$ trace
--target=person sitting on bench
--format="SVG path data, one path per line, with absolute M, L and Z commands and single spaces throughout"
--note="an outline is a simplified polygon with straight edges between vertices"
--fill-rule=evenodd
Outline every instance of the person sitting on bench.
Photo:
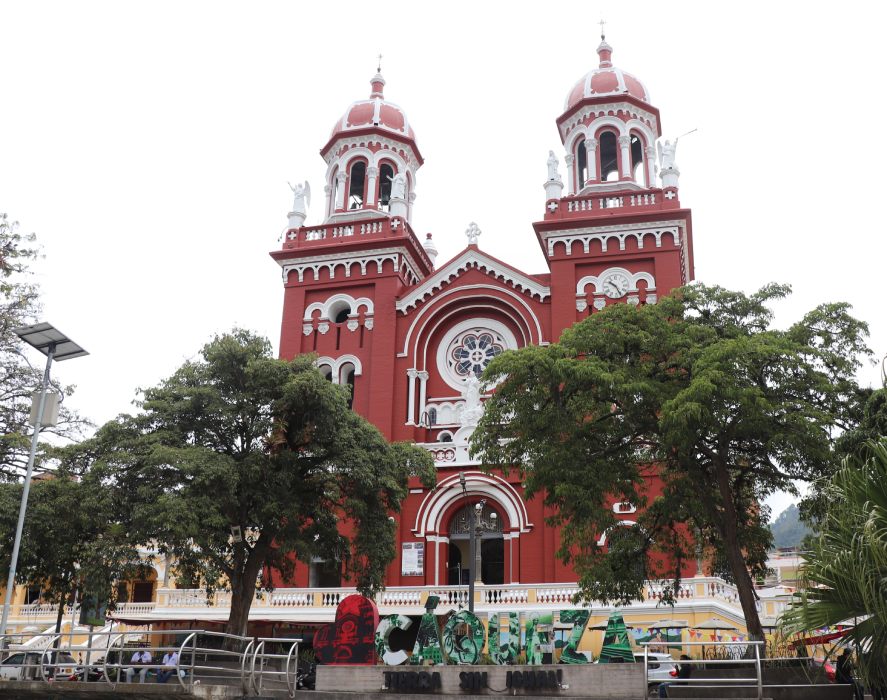
M 142 667 L 138 670 L 135 668 L 126 668 L 126 681 L 132 684 L 134 675 L 138 673 L 140 678 L 139 682 L 144 684 L 152 659 L 152 654 L 146 649 L 137 649 L 131 658 L 131 663 Z
M 157 683 L 165 683 L 175 674 L 179 661 L 179 653 L 175 650 L 167 652 L 163 657 L 162 662 L 162 667 L 158 669 L 157 678 Z M 179 670 L 180 678 L 185 676 L 185 670 Z

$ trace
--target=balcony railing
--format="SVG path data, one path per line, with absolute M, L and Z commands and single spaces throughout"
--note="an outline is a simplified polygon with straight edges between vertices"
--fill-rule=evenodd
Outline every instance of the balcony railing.
M 478 584 L 475 589 L 475 606 L 489 612 L 525 609 L 579 606 L 604 610 L 608 607 L 587 601 L 574 602 L 579 590 L 575 583 L 557 584 L 514 584 L 498 585 Z M 354 588 L 279 588 L 272 591 L 257 591 L 251 607 L 251 615 L 256 618 L 268 617 L 286 619 L 303 615 L 310 619 L 332 619 L 333 612 L 342 599 L 356 592 Z M 118 619 L 133 617 L 148 619 L 162 619 L 166 617 L 188 619 L 201 610 L 215 618 L 226 617 L 231 604 L 231 592 L 218 591 L 210 597 L 203 589 L 178 589 L 162 588 L 157 591 L 157 603 L 120 603 L 111 615 Z M 468 606 L 468 588 L 463 586 L 413 586 L 391 587 L 376 595 L 376 602 L 383 614 L 400 611 L 410 614 L 420 614 L 429 596 L 439 596 L 441 609 Z M 732 611 L 741 616 L 738 592 L 735 586 L 714 577 L 697 577 L 685 580 L 675 599 L 678 607 L 707 603 L 719 605 L 726 612 Z M 29 625 L 38 627 L 54 624 L 58 610 L 57 606 L 47 604 L 13 605 L 10 622 L 19 628 Z M 761 613 L 768 615 L 778 615 L 792 599 L 791 592 L 778 592 L 774 595 L 762 596 Z M 663 584 L 651 582 L 645 586 L 643 597 L 637 604 L 656 604 L 663 598 Z M 64 618 L 66 628 L 76 611 L 66 606 Z
M 386 216 L 378 219 L 312 226 L 304 226 L 298 229 L 290 230 L 286 235 L 285 245 L 286 249 L 309 247 L 334 243 L 344 244 L 366 239 L 378 239 L 403 235 L 405 230 L 410 230 L 409 225 L 404 220 L 397 218 L 390 218 Z
M 568 196 L 549 204 L 546 219 L 565 219 L 586 217 L 590 214 L 601 215 L 613 212 L 609 210 L 624 210 L 655 211 L 680 208 L 677 198 L 667 198 L 674 193 L 655 190 L 643 192 L 599 193 L 588 195 L 580 195 Z

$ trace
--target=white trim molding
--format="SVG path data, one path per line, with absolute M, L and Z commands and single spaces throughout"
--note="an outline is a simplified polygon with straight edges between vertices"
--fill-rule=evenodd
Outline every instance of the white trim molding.
M 396 309 L 404 314 L 430 296 L 464 272 L 473 268 L 481 270 L 487 274 L 503 281 L 514 288 L 542 301 L 551 295 L 550 288 L 522 273 L 507 267 L 479 250 L 469 248 L 444 267 L 436 271 L 419 285 L 396 302 Z
M 434 491 L 429 492 L 419 507 L 412 531 L 416 537 L 429 537 L 433 534 L 438 536 L 445 525 L 442 518 L 451 505 L 467 496 L 481 496 L 487 498 L 501 508 L 511 532 L 527 533 L 535 526 L 530 522 L 526 506 L 521 496 L 512 485 L 500 477 L 476 471 L 465 471 L 465 492 L 460 485 L 460 474 L 453 474 L 440 481 Z
M 629 287 L 627 291 L 632 292 L 640 291 L 637 285 L 638 281 L 645 281 L 647 284 L 647 290 L 655 290 L 655 281 L 652 275 L 646 272 L 642 272 L 633 273 L 626 269 L 621 267 L 610 267 L 603 271 L 598 276 L 591 275 L 581 278 L 577 284 L 576 297 L 584 297 L 586 294 L 586 287 L 590 284 L 594 285 L 594 294 L 601 294 L 605 292 L 601 286 L 603 280 L 607 277 L 614 274 L 620 274 L 625 276 L 629 281 Z

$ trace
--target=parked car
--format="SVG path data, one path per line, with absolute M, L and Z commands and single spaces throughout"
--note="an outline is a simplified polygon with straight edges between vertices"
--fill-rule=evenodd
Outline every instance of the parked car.
M 676 662 L 670 654 L 649 652 L 647 655 L 648 659 L 648 682 L 660 682 L 673 681 L 677 673 L 677 669 Z M 634 653 L 635 662 L 643 664 L 644 660 L 644 653 Z
M 49 651 L 45 655 L 41 652 L 16 652 L 0 661 L 0 677 L 10 680 L 35 680 L 41 678 L 40 671 L 41 655 L 43 659 L 45 677 L 67 678 L 76 672 L 77 663 L 72 655 L 65 651 Z

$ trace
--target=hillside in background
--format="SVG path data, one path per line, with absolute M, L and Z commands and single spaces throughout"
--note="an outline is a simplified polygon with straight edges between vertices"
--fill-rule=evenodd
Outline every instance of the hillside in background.
M 812 531 L 800 520 L 799 511 L 796 505 L 792 504 L 782 512 L 770 526 L 771 531 L 773 535 L 773 546 L 777 548 L 800 547 L 802 539 Z

